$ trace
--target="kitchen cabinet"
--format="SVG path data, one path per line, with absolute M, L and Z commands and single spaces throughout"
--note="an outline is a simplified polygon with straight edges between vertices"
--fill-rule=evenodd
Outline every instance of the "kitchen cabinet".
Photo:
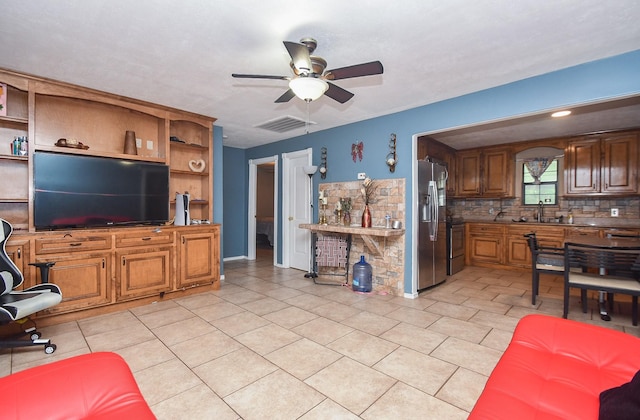
M 457 186 L 456 197 L 476 197 L 497 197 L 514 197 L 514 169 L 513 154 L 510 148 L 486 148 L 461 151 L 457 153 Z
M 506 257 L 505 264 L 514 267 L 531 268 L 531 252 L 529 247 L 528 240 L 524 235 L 530 233 L 535 233 L 540 247 L 548 247 L 563 248 L 564 228 L 557 226 L 530 225 L 524 226 L 515 224 L 507 226 L 506 241 Z
M 570 141 L 565 152 L 565 171 L 566 195 L 608 196 L 621 195 L 634 195 L 638 193 L 638 132 L 627 132 L 609 136 L 587 137 L 577 140 Z
M 468 242 L 465 265 L 471 265 L 486 266 L 487 264 L 492 265 L 500 265 L 504 264 L 504 240 L 505 226 L 497 224 L 466 223 L 466 235 Z
M 421 160 L 428 156 L 444 162 L 446 164 L 448 173 L 447 188 L 447 195 L 451 197 L 455 196 L 457 187 L 456 174 L 457 168 L 456 151 L 448 146 L 433 139 L 427 136 L 422 136 L 418 138 L 417 148 L 418 154 L 418 159 Z

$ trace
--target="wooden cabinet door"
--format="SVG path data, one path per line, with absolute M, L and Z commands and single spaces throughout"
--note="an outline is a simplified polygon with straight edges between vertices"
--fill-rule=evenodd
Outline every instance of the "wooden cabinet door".
M 215 282 L 219 277 L 219 259 L 217 258 L 218 242 L 218 238 L 216 232 L 204 231 L 205 232 L 186 233 L 180 235 L 180 268 L 176 288 L 181 288 L 193 286 L 200 284 Z
M 481 193 L 481 180 L 480 176 L 481 162 L 481 155 L 479 151 L 475 150 L 476 151 L 459 152 L 457 156 L 457 188 L 456 195 L 460 197 L 470 197 L 479 196 Z
M 482 266 L 482 263 L 495 265 L 504 263 L 504 226 L 499 225 L 470 223 L 466 225 L 468 241 L 468 263 L 471 265 L 478 265 Z
M 10 242 L 5 245 L 5 251 L 7 255 L 13 262 L 22 274 L 24 280 L 21 286 L 19 286 L 17 290 L 22 290 L 25 288 L 35 285 L 35 281 L 31 278 L 28 264 L 29 250 L 29 242 L 20 240 L 16 241 L 11 240 Z
M 603 151 L 603 162 L 601 172 L 601 191 L 604 193 L 617 194 L 631 194 L 638 193 L 638 138 L 637 134 L 630 134 L 625 136 L 608 138 L 602 139 Z
M 511 266 L 531 268 L 531 253 L 527 239 L 520 235 L 517 236 L 509 236 L 507 240 L 507 245 L 506 264 Z
M 513 196 L 513 179 L 515 174 L 513 172 L 512 155 L 509 150 L 490 150 L 483 152 L 482 185 L 482 192 L 483 196 L 493 196 L 500 197 Z
M 117 301 L 121 301 L 141 297 L 150 296 L 171 290 L 171 278 L 173 259 L 172 257 L 173 249 L 170 245 L 164 247 L 136 249 L 116 252 L 116 259 L 118 266 L 116 271 L 117 275 L 116 279 L 117 285 Z
M 565 156 L 566 195 L 574 194 L 581 195 L 598 193 L 600 184 L 600 143 L 599 139 L 590 139 L 570 142 L 566 151 Z
M 48 255 L 36 257 L 36 262 L 43 262 L 52 261 L 56 263 L 50 270 L 49 281 L 59 286 L 62 293 L 62 303 L 45 310 L 43 314 L 52 314 L 68 312 L 106 305 L 112 303 L 111 292 L 112 287 L 110 275 L 110 264 L 111 258 L 109 253 L 88 254 L 78 253 L 79 254 L 55 255 Z M 40 282 L 40 277 L 38 272 L 38 282 Z

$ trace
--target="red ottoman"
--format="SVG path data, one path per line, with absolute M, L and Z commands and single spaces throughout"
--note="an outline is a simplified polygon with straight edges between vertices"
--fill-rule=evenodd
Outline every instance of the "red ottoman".
M 122 357 L 114 353 L 99 352 L 78 356 L 29 369 L 4 377 L 0 379 L 0 418 L 19 420 L 51 419 L 156 419 L 145 401 L 128 366 Z
M 541 315 L 530 315 L 521 319 L 515 331 L 511 342 L 490 376 L 480 397 L 470 415 L 469 419 L 574 419 L 585 420 L 598 418 L 600 392 L 629 382 L 640 369 L 640 339 L 629 334 L 565 319 Z

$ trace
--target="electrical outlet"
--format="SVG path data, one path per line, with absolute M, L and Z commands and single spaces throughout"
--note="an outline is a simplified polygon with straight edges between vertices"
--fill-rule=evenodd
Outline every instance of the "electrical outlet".
M 138 138 L 136 138 L 136 144 L 137 148 L 141 148 L 142 146 L 142 139 Z
M 154 142 L 151 140 L 147 140 L 146 142 L 146 146 L 147 150 L 153 150 L 154 146 Z
M 492 215 L 494 214 L 494 208 L 490 208 L 489 210 L 489 214 Z
M 357 179 L 360 180 L 364 180 L 366 177 L 366 173 L 358 173 L 357 175 Z
M 612 208 L 611 211 L 611 217 L 617 217 L 619 216 L 619 212 L 617 208 Z

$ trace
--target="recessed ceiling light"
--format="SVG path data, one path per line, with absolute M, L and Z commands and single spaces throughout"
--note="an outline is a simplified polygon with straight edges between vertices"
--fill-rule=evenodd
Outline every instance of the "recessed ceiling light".
M 565 110 L 561 111 L 555 112 L 551 114 L 551 117 L 557 118 L 567 116 L 571 114 L 571 111 L 567 110 Z

